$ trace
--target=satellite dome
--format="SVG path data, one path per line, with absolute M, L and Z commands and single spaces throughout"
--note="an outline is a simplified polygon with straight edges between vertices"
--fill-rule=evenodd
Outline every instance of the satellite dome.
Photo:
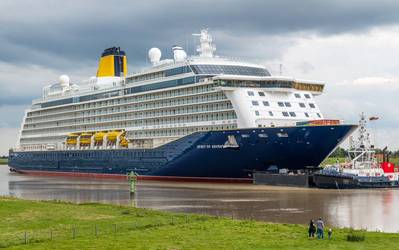
M 186 60 L 187 56 L 186 52 L 184 51 L 182 47 L 178 46 L 173 46 L 172 49 L 174 55 L 174 59 L 176 62 L 180 62 Z
M 66 87 L 70 85 L 70 78 L 66 75 L 61 75 L 59 78 L 59 82 L 62 87 Z
M 152 64 L 156 65 L 157 64 L 161 61 L 160 60 L 162 54 L 160 49 L 155 47 L 153 48 L 152 48 L 148 51 L 148 55 L 150 60 Z

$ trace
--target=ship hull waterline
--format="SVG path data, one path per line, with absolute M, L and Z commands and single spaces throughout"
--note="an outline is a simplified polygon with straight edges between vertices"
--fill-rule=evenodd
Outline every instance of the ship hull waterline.
M 29 174 L 80 176 L 124 179 L 128 173 L 133 171 L 139 175 L 139 179 L 158 180 L 213 181 L 223 182 L 229 180 L 236 182 L 250 182 L 253 171 L 264 171 L 273 166 L 281 169 L 298 170 L 310 167 L 317 167 L 342 141 L 356 129 L 357 125 L 332 125 L 328 126 L 303 126 L 241 129 L 218 131 L 197 132 L 154 149 L 119 149 L 85 150 L 43 151 L 10 151 L 9 158 L 9 166 L 12 171 Z M 236 145 L 230 143 L 232 136 Z

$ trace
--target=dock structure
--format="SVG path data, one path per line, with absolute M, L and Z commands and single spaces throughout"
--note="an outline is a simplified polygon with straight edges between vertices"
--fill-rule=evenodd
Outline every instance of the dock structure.
M 253 184 L 260 185 L 286 186 L 295 187 L 301 187 L 308 188 L 313 186 L 313 175 L 307 173 L 295 174 L 283 174 L 279 173 L 261 172 L 254 172 L 253 175 Z

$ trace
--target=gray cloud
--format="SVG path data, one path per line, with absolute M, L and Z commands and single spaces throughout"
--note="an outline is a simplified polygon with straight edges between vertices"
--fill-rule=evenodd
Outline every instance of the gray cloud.
M 4 97 L 0 98 L 0 107 L 10 105 L 25 105 L 27 106 L 31 104 L 32 100 L 37 98 L 37 94 L 36 96 L 34 95 L 28 96 L 30 95 L 14 96 L 10 95 L 7 93 L 3 93 Z
M 329 1 L 309 0 L 297 2 L 287 0 L 259 1 L 212 1 L 208 0 L 196 1 L 146 1 L 142 2 L 120 1 L 62 1 L 40 0 L 38 1 L 6 1 L 0 3 L 0 23 L 2 27 L 0 34 L 0 60 L 19 64 L 32 63 L 43 65 L 53 68 L 78 68 L 88 63 L 95 64 L 100 52 L 107 46 L 121 45 L 130 54 L 129 61 L 135 65 L 143 65 L 148 47 L 157 46 L 166 51 L 175 43 L 184 45 L 188 42 L 192 45 L 191 33 L 196 32 L 203 27 L 210 27 L 216 32 L 223 33 L 238 37 L 231 46 L 227 36 L 221 36 L 217 38 L 220 43 L 227 44 L 219 53 L 240 56 L 248 37 L 274 36 L 288 33 L 309 31 L 325 35 L 347 32 L 361 31 L 380 25 L 386 25 L 399 22 L 399 2 L 391 1 L 345 1 L 341 0 Z M 278 53 L 270 53 L 269 57 L 277 57 Z

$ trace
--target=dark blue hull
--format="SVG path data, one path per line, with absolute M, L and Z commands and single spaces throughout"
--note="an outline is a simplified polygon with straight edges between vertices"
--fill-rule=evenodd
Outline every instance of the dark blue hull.
M 10 150 L 9 165 L 13 170 L 24 172 L 35 171 L 81 173 L 114 174 L 124 175 L 132 170 L 140 175 L 153 176 L 198 177 L 227 178 L 248 178 L 254 170 L 263 171 L 272 166 L 289 169 L 304 169 L 308 167 L 316 167 L 331 153 L 333 149 L 355 129 L 356 125 L 335 125 L 333 126 L 301 126 L 278 128 L 266 128 L 244 129 L 221 131 L 197 132 L 157 148 L 153 149 L 87 150 L 59 151 L 14 152 Z M 233 136 L 237 144 L 233 146 L 225 143 Z

